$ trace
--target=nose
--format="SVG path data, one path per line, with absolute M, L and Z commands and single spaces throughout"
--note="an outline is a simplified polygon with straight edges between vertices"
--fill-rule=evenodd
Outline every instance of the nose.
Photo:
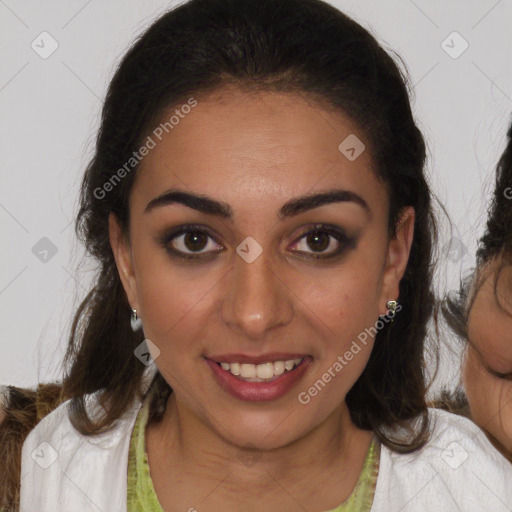
M 221 315 L 225 324 L 240 331 L 239 335 L 246 339 L 257 341 L 265 338 L 268 332 L 291 322 L 294 315 L 293 299 L 294 295 L 292 291 L 285 282 L 284 275 L 280 275 L 277 265 L 273 265 L 262 253 L 254 262 L 249 263 L 236 254 L 234 266 L 232 270 L 224 281 L 225 290 L 224 299 L 222 304 Z

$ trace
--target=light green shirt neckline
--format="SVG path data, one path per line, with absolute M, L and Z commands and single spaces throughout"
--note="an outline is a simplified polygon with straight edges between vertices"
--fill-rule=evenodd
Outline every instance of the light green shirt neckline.
M 128 463 L 127 500 L 127 512 L 164 512 L 162 507 L 158 500 L 151 477 L 145 445 L 145 432 L 148 419 L 150 400 L 146 397 L 137 415 L 131 438 Z M 374 436 L 366 456 L 361 474 L 351 495 L 340 506 L 325 512 L 370 512 L 372 504 L 379 470 L 380 450 L 380 444 Z

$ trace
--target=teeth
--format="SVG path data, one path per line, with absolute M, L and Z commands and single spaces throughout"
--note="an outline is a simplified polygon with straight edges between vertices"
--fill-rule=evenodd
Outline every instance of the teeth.
M 233 375 L 254 381 L 260 381 L 260 379 L 269 379 L 282 374 L 286 371 L 290 371 L 302 362 L 303 358 L 292 359 L 294 360 L 268 362 L 256 365 L 252 364 L 234 362 L 234 363 L 221 362 L 220 364 L 223 370 L 230 371 Z
M 270 363 L 265 363 L 257 365 L 256 368 L 256 375 L 258 378 L 267 379 L 272 378 L 274 375 L 274 367 L 273 363 L 269 362 Z
M 285 369 L 285 363 L 282 361 L 278 361 L 274 362 L 274 375 L 280 375 L 284 373 Z
M 240 367 L 240 376 L 247 378 L 255 377 L 256 375 L 256 366 L 252 364 L 241 364 Z

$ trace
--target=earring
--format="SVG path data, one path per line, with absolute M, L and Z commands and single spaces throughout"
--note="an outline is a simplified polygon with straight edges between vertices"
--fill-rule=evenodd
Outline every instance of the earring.
M 386 302 L 386 306 L 390 312 L 394 315 L 396 310 L 397 303 L 396 300 L 389 300 Z M 389 312 L 388 314 L 390 314 Z
M 394 319 L 394 317 L 396 313 L 397 305 L 397 301 L 395 300 L 388 300 L 386 304 L 386 309 L 387 307 L 388 311 L 385 316 L 387 316 L 391 318 L 391 323 Z
M 142 323 L 140 318 L 137 316 L 137 312 L 136 309 L 131 308 L 131 316 L 130 321 L 131 327 L 134 332 L 138 330 L 142 327 Z

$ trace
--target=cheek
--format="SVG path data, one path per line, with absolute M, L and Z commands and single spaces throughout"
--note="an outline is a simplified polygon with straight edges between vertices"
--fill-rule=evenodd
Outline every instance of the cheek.
M 485 288 L 478 293 L 470 313 L 468 321 L 468 336 L 477 347 L 482 354 L 484 358 L 492 368 L 501 373 L 509 373 L 512 369 L 512 346 L 510 334 L 512 331 L 512 318 L 508 313 L 501 310 L 495 300 L 494 293 Z
M 512 451 L 512 383 L 508 382 L 493 382 L 492 386 L 489 386 L 486 402 L 480 401 L 477 413 L 478 417 L 475 414 L 475 419 L 479 425 L 491 433 L 503 445 L 510 451 Z
M 309 321 L 322 324 L 328 328 L 325 332 L 326 339 L 334 339 L 339 341 L 341 345 L 346 341 L 356 336 L 367 327 L 374 324 L 378 317 L 378 293 L 379 287 L 378 276 L 373 274 L 366 266 L 364 272 L 357 264 L 341 265 L 334 270 L 312 271 L 308 273 L 303 273 L 299 276 L 292 275 L 286 284 L 293 293 L 297 300 L 293 299 Z
M 137 288 L 142 319 L 146 336 L 157 344 L 169 346 L 169 341 L 174 339 L 173 346 L 180 340 L 186 341 L 193 333 L 190 328 L 198 325 L 197 319 L 202 315 L 209 298 L 215 289 L 216 273 L 202 273 L 191 266 L 187 267 L 182 267 L 156 257 L 152 262 L 149 261 L 138 269 L 137 280 Z
M 316 401 L 314 406 L 321 410 L 328 411 L 342 400 L 348 391 L 359 377 L 367 363 L 373 347 L 373 337 L 379 326 L 379 296 L 378 275 L 368 271 L 360 272 L 353 266 L 347 266 L 323 281 L 308 279 L 304 280 L 302 288 L 304 292 L 300 302 L 306 306 L 307 316 L 318 333 L 319 358 L 317 369 L 303 390 L 310 396 L 322 395 L 322 400 Z
M 491 414 L 491 409 L 495 408 L 495 404 L 497 400 L 496 391 L 496 380 L 485 370 L 476 354 L 474 349 L 469 346 L 465 355 L 463 366 L 463 377 L 465 389 L 472 413 L 476 420 L 487 423 Z
M 367 267 L 363 269 L 356 268 L 352 270 L 348 269 L 340 274 L 339 278 L 331 281 L 330 285 L 332 294 L 337 298 L 330 301 L 325 298 L 323 304 L 324 310 L 330 313 L 330 317 L 335 321 L 334 331 L 340 334 L 342 339 L 352 338 L 356 337 L 366 329 L 374 326 L 379 317 L 380 283 L 376 274 L 372 274 L 371 267 Z
M 478 421 L 477 417 L 479 417 L 481 413 L 482 404 L 484 401 L 483 396 L 483 388 L 476 385 L 478 379 L 474 377 L 479 375 L 479 371 L 476 362 L 472 349 L 468 346 L 464 359 L 462 373 L 465 391 L 471 410 L 473 417 Z
M 499 427 L 503 433 L 501 441 L 503 445 L 507 447 L 508 451 L 512 454 L 512 382 L 507 382 L 504 386 L 503 393 L 501 397 L 501 401 L 499 419 Z
M 472 415 L 476 423 L 482 428 L 489 431 L 505 446 L 512 449 L 512 382 L 502 381 L 488 374 L 479 363 L 469 347 L 469 352 L 465 358 L 463 369 L 463 375 L 466 392 Z

